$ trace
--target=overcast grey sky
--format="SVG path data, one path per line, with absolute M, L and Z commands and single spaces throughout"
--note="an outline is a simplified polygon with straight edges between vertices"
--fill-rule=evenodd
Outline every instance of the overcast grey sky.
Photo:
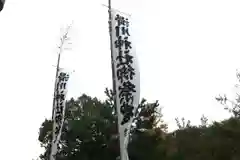
M 61 34 L 60 29 L 75 21 L 69 35 L 72 39 L 72 50 L 63 53 L 61 66 L 75 71 L 72 75 L 69 86 L 69 97 L 76 97 L 84 93 L 104 99 L 104 91 L 105 87 L 111 88 L 111 71 L 108 28 L 108 17 L 107 8 L 100 4 L 107 4 L 107 0 L 87 0 L 83 1 L 69 0 L 7 0 L 5 8 L 0 14 L 0 68 L 1 76 L 0 81 L 1 89 L 0 93 L 1 105 L 0 120 L 1 130 L 0 134 L 1 150 L 1 158 L 27 160 L 38 156 L 41 150 L 37 140 L 39 127 L 43 120 L 51 116 L 55 71 L 54 67 L 57 57 L 57 47 Z M 113 7 L 125 12 L 133 14 L 133 20 L 138 59 L 139 59 L 141 79 L 141 97 L 145 97 L 150 101 L 159 100 L 160 105 L 163 106 L 164 119 L 170 124 L 170 130 L 174 129 L 175 125 L 174 118 L 180 116 L 190 120 L 195 124 L 199 124 L 201 115 L 204 114 L 212 120 L 219 120 L 229 116 L 213 98 L 220 93 L 226 93 L 234 96 L 233 87 L 237 82 L 235 77 L 236 69 L 240 67 L 239 61 L 240 57 L 240 16 L 240 1 L 234 0 L 203 0 L 199 1 L 187 0 L 170 0 L 166 1 L 156 0 L 113 0 Z

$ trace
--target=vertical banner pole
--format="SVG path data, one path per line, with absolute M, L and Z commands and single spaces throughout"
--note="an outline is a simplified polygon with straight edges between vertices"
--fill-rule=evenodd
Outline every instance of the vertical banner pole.
M 108 0 L 108 7 L 109 19 L 108 21 L 109 25 L 109 29 L 110 43 L 111 53 L 111 57 L 112 73 L 112 81 L 113 85 L 114 101 L 114 105 L 116 105 L 116 78 L 114 64 L 113 52 L 112 41 L 113 41 L 112 38 L 112 20 L 111 5 L 111 0 Z
M 69 28 L 70 30 L 71 24 L 67 29 L 65 33 L 61 39 L 61 43 L 59 47 L 58 59 L 57 60 L 56 75 L 55 79 L 54 94 L 53 100 L 52 113 L 52 117 L 53 127 L 52 132 L 53 132 L 52 134 L 54 139 L 55 132 L 54 134 L 55 130 L 54 126 L 55 118 L 55 114 L 56 98 L 57 95 L 55 94 L 58 93 L 58 87 L 59 89 L 58 82 L 59 68 L 60 64 L 61 54 L 63 50 L 63 48 L 64 42 L 68 39 L 67 35 L 68 37 Z M 48 159 L 53 160 L 55 160 L 56 159 L 54 154 L 56 154 L 57 150 L 57 148 L 54 148 L 53 144 L 55 143 L 53 139 L 52 141 L 52 144 L 50 154 L 50 158 Z
M 57 64 L 56 71 L 55 81 L 54 92 L 53 102 L 52 111 L 52 118 L 53 128 L 52 132 L 54 132 L 54 118 L 55 116 L 54 117 L 55 112 L 54 114 L 55 107 L 56 103 L 55 105 L 56 99 L 56 93 L 58 93 L 57 78 L 58 80 L 59 71 L 60 61 L 61 57 L 62 47 L 63 42 L 61 42 L 61 44 L 59 48 L 60 50 L 58 54 Z M 55 156 L 52 155 L 55 153 L 52 153 L 56 151 L 53 150 L 54 145 L 53 147 L 53 140 L 52 138 L 52 143 L 50 155 L 50 160 L 55 160 Z M 53 133 L 52 133 L 53 135 L 55 134 Z
M 71 25 L 67 28 L 66 32 L 61 39 L 61 43 L 59 47 L 58 59 L 57 60 L 56 74 L 55 79 L 54 94 L 53 102 L 52 115 L 52 120 L 53 118 L 54 112 L 55 100 L 56 92 L 55 94 L 57 87 L 57 78 L 59 70 L 61 55 L 64 43 L 67 39 L 69 37 L 67 37 L 69 30 L 71 26 Z
M 112 41 L 113 43 L 112 32 L 112 13 L 111 0 L 108 0 L 108 5 L 109 21 L 108 19 L 109 27 L 109 31 L 110 41 L 111 57 L 112 74 L 112 78 L 113 90 L 113 96 L 115 111 L 115 113 L 118 117 L 118 112 L 116 98 L 117 94 L 116 96 L 116 78 L 115 71 L 113 50 Z M 120 131 L 118 127 L 119 138 L 120 152 L 119 151 L 120 155 L 120 160 L 122 160 L 121 146 L 120 143 L 121 143 L 120 136 Z M 118 124 L 120 122 L 116 123 Z M 118 121 L 118 119 L 116 120 Z

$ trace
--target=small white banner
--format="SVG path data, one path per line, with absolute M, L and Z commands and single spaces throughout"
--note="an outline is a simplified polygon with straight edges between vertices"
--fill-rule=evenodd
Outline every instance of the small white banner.
M 65 72 L 63 69 L 59 69 L 58 75 L 56 80 L 56 84 L 54 101 L 53 120 L 53 137 L 51 151 L 50 160 L 54 160 L 56 159 L 55 156 L 57 154 L 59 142 L 61 137 L 62 129 L 64 121 L 65 110 L 66 102 L 67 86 L 69 77 L 69 73 Z

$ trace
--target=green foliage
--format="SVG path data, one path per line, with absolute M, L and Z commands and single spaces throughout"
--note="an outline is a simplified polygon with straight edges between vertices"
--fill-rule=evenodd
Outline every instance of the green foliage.
M 178 129 L 171 133 L 167 133 L 167 127 L 162 118 L 161 109 L 157 101 L 154 103 L 148 103 L 144 98 L 138 107 L 132 128 L 130 134 L 130 141 L 128 149 L 130 160 L 217 160 L 240 160 L 240 125 L 239 112 L 235 109 L 232 117 L 226 120 L 219 122 L 208 123 L 208 118 L 203 115 L 200 120 L 202 125 L 196 126 L 191 125 L 189 120 L 187 121 L 183 118 L 180 119 L 176 118 Z M 104 102 L 86 95 L 83 95 L 77 99 L 72 99 L 67 102 L 64 129 L 62 134 L 59 154 L 57 156 L 57 160 L 97 160 L 101 159 L 106 160 L 115 160 L 119 155 L 119 138 L 118 134 L 116 108 L 113 102 L 113 95 L 111 90 L 106 89 L 107 98 Z M 52 124 L 52 120 L 45 120 L 42 124 L 39 134 L 39 139 L 41 146 L 45 148 L 45 152 L 40 157 L 41 160 L 48 160 L 51 144 Z M 223 101 L 224 106 L 229 99 L 223 97 L 218 99 Z
M 216 97 L 216 100 L 221 103 L 224 107 L 224 109 L 229 111 L 232 115 L 233 117 L 238 118 L 240 119 L 240 96 L 237 92 L 236 97 L 234 100 L 232 100 L 226 97 L 228 96 L 225 95 L 221 96 L 220 94 L 219 97 Z M 238 82 L 239 81 L 240 83 L 240 72 L 237 72 L 236 76 L 237 75 Z M 238 83 L 237 85 L 236 83 L 235 87 L 239 87 Z
M 106 89 L 107 100 L 103 101 L 84 95 L 75 100 L 73 99 L 69 100 L 66 105 L 66 111 L 64 129 L 62 134 L 59 154 L 57 156 L 57 160 L 73 160 L 77 159 L 90 160 L 99 160 L 99 158 L 106 160 L 115 160 L 119 155 L 119 145 L 116 109 L 113 102 L 113 95 L 111 90 Z M 130 144 L 133 154 L 129 155 L 136 155 L 136 146 L 140 147 L 138 139 L 143 139 L 147 143 L 142 143 L 143 148 L 147 146 L 153 148 L 158 146 L 161 140 L 161 136 L 163 133 L 158 126 L 164 130 L 167 128 L 162 119 L 162 115 L 160 111 L 158 102 L 154 103 L 148 103 L 143 99 L 139 105 L 131 132 Z M 48 160 L 49 154 L 49 150 L 51 146 L 52 120 L 45 120 L 40 128 L 39 139 L 42 145 L 47 150 L 39 157 L 43 160 Z M 148 153 L 143 152 L 147 158 Z M 158 153 L 156 149 L 152 151 Z

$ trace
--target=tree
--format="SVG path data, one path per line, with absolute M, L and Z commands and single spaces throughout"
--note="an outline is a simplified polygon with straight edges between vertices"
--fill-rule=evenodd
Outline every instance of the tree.
M 186 121 L 183 117 L 180 121 L 177 117 L 176 122 L 179 128 L 171 133 L 167 133 L 167 126 L 164 122 L 158 102 L 150 103 L 143 99 L 139 105 L 130 132 L 129 146 L 128 148 L 130 160 L 182 160 L 239 160 L 240 158 L 240 129 L 240 95 L 235 101 L 231 101 L 225 96 L 216 98 L 232 113 L 232 118 L 218 122 L 208 123 L 208 118 L 203 115 L 201 118 L 201 125 L 197 126 L 191 125 L 190 120 Z M 56 160 L 99 160 L 100 158 L 106 160 L 115 160 L 119 155 L 119 137 L 118 135 L 116 107 L 113 102 L 113 95 L 111 90 L 106 89 L 107 98 L 104 102 L 86 95 L 83 95 L 76 99 L 72 99 L 67 102 L 64 128 L 61 140 L 60 150 Z M 45 152 L 40 157 L 41 160 L 48 160 L 51 144 L 52 120 L 45 120 L 40 128 L 39 139 L 41 146 L 45 148 Z M 228 108 L 228 103 L 234 104 Z
M 104 102 L 86 95 L 83 95 L 77 99 L 72 99 L 67 102 L 66 107 L 66 111 L 64 129 L 62 134 L 59 154 L 57 156 L 57 160 L 75 160 L 79 159 L 84 160 L 99 160 L 99 158 L 106 160 L 115 160 L 119 155 L 119 144 L 117 128 L 117 120 L 116 109 L 113 102 L 113 95 L 111 90 L 106 89 L 107 98 Z M 131 135 L 129 147 L 129 155 L 133 157 L 136 155 L 136 148 L 139 148 L 139 142 L 143 141 L 142 146 L 146 147 L 146 145 L 153 148 L 159 145 L 159 141 L 154 141 L 157 139 L 162 139 L 164 133 L 161 129 L 166 130 L 166 125 L 162 123 L 161 114 L 158 110 L 159 104 L 157 103 L 148 103 L 143 99 L 139 106 L 137 114 L 131 131 Z M 52 120 L 45 120 L 42 124 L 39 135 L 39 141 L 41 142 L 41 146 L 45 148 L 45 152 L 40 156 L 41 160 L 48 160 L 51 144 Z M 156 154 L 157 149 L 153 150 Z M 146 151 L 145 154 L 150 155 Z
M 191 123 L 189 119 L 187 122 L 186 124 L 185 118 L 181 118 L 181 123 L 179 119 L 180 118 L 175 118 L 176 123 L 178 127 L 178 129 L 183 129 L 191 127 Z
M 166 155 L 166 151 L 164 145 L 164 140 L 167 133 L 167 126 L 162 119 L 163 116 L 157 100 L 155 103 L 146 103 L 146 99 L 143 99 L 139 106 L 139 112 L 137 117 L 136 118 L 136 124 L 133 128 L 131 142 L 129 146 L 129 155 L 131 160 L 147 160 L 145 159 L 153 160 L 161 158 L 164 158 Z
M 236 98 L 233 100 L 232 100 L 226 97 L 228 96 L 225 95 L 221 96 L 220 94 L 219 97 L 216 97 L 216 100 L 221 103 L 224 107 L 224 109 L 229 111 L 232 115 L 232 116 L 236 118 L 240 118 L 240 94 L 236 93 Z M 236 75 L 237 78 L 240 83 L 240 72 L 237 72 Z M 239 87 L 238 83 L 237 85 L 236 83 L 235 87 Z

